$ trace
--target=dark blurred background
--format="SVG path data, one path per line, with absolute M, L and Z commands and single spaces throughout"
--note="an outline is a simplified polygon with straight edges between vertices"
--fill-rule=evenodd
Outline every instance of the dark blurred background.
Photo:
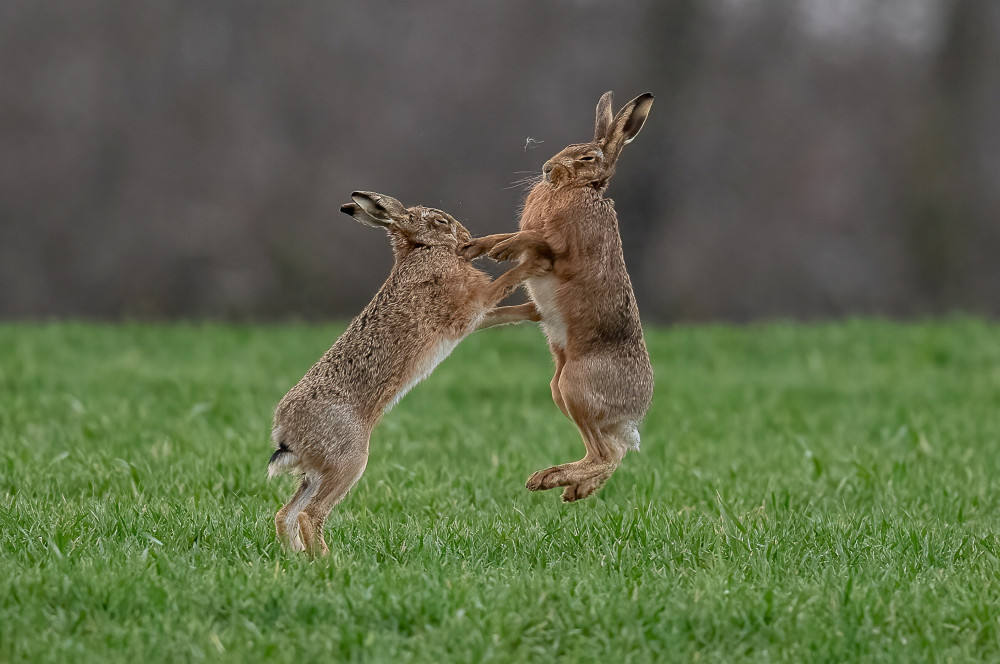
M 566 144 L 591 138 L 595 102 L 607 88 L 616 91 L 616 108 L 641 92 L 652 91 L 657 99 L 643 133 L 627 148 L 609 192 L 617 204 L 629 267 L 646 321 L 811 318 L 863 314 L 922 316 L 954 311 L 1000 314 L 1000 3 L 989 0 L 492 0 L 456 0 L 431 3 L 298 1 L 6 0 L 0 4 L 0 318 L 350 318 L 387 276 L 392 259 L 384 237 L 338 213 L 352 189 L 368 189 L 446 209 L 477 234 L 514 230 L 522 189 L 510 186 Z

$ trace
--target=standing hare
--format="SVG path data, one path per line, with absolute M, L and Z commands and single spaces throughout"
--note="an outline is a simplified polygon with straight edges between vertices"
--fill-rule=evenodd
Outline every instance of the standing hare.
M 276 532 L 292 549 L 322 555 L 329 551 L 322 534 L 323 523 L 333 507 L 359 479 L 367 464 L 370 436 L 380 417 L 435 368 L 465 336 L 477 329 L 522 319 L 533 313 L 522 307 L 493 307 L 527 277 L 540 275 L 551 266 L 544 256 L 523 262 L 494 281 L 456 253 L 459 246 L 472 240 L 467 230 L 451 216 L 439 210 L 417 206 L 408 209 L 391 197 L 369 192 L 355 192 L 342 210 L 361 223 L 386 230 L 393 247 L 395 261 L 390 276 L 366 308 L 351 323 L 337 341 L 276 406 L 272 438 L 277 448 L 268 464 L 269 477 L 294 468 L 302 474 L 299 486 L 291 500 L 279 510 L 275 518 Z
M 594 141 L 568 146 L 544 164 L 542 178 L 527 195 L 518 233 L 484 236 L 460 249 L 470 259 L 487 252 L 497 260 L 529 260 L 543 249 L 552 255 L 552 271 L 529 278 L 526 283 L 532 300 L 522 312 L 537 319 L 538 312 L 556 364 L 550 390 L 556 405 L 578 426 L 587 450 L 584 459 L 535 472 L 526 483 L 532 492 L 564 486 L 563 499 L 571 502 L 588 496 L 603 485 L 629 449 L 639 449 L 638 426 L 650 406 L 653 390 L 653 374 L 625 261 L 613 201 L 603 197 L 623 147 L 637 136 L 651 108 L 653 96 L 647 93 L 634 99 L 613 116 L 611 92 L 606 92 L 597 105 Z

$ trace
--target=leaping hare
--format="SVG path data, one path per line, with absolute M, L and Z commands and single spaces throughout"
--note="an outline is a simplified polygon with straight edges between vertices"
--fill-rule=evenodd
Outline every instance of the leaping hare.
M 293 549 L 321 555 L 329 551 L 322 534 L 324 519 L 362 475 L 368 460 L 370 435 L 381 416 L 440 363 L 465 336 L 477 329 L 522 319 L 533 314 L 524 307 L 493 307 L 526 277 L 539 275 L 551 265 L 542 254 L 517 266 L 494 281 L 457 253 L 457 248 L 472 238 L 459 222 L 440 210 L 418 206 L 407 208 L 391 197 L 371 192 L 355 192 L 341 210 L 363 224 L 386 229 L 396 258 L 390 276 L 366 308 L 350 324 L 337 341 L 276 406 L 272 437 L 277 448 L 268 465 L 269 477 L 294 468 L 302 474 L 299 486 L 291 500 L 278 511 L 275 520 L 277 534 Z
M 592 142 L 570 145 L 543 164 L 543 177 L 528 194 L 517 233 L 484 236 L 460 249 L 470 259 L 487 252 L 497 260 L 528 260 L 544 246 L 553 253 L 553 271 L 527 279 L 527 286 L 537 311 L 525 308 L 524 315 L 540 316 L 556 366 L 550 389 L 556 405 L 578 426 L 587 450 L 583 459 L 536 472 L 527 481 L 527 489 L 534 491 L 564 486 L 563 499 L 569 502 L 586 497 L 602 486 L 629 450 L 640 448 L 638 426 L 650 406 L 653 390 L 653 374 L 625 261 L 613 201 L 603 197 L 622 150 L 640 132 L 654 99 L 649 93 L 638 96 L 613 116 L 612 92 L 606 92 L 597 105 L 595 134 Z

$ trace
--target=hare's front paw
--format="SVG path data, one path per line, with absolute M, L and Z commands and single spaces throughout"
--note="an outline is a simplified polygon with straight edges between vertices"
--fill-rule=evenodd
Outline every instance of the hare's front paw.
M 489 246 L 477 240 L 472 241 L 462 245 L 458 248 L 457 252 L 459 256 L 467 260 L 472 260 L 488 252 Z
M 522 250 L 522 246 L 521 248 L 519 238 L 510 238 L 496 244 L 489 252 L 489 257 L 500 262 L 517 259 Z

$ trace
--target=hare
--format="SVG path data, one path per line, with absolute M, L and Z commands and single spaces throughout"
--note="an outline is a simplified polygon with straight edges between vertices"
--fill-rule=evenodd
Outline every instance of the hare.
M 519 312 L 541 321 L 555 361 L 555 374 L 550 385 L 555 404 L 579 427 L 586 449 L 584 459 L 535 472 L 527 482 L 527 489 L 535 491 L 564 486 L 563 499 L 568 502 L 587 497 L 602 486 L 630 449 L 638 450 L 640 441 L 638 426 L 651 404 L 654 378 L 624 257 L 613 201 L 603 196 L 622 150 L 640 132 L 654 99 L 649 93 L 638 96 L 613 116 L 612 93 L 607 91 L 597 104 L 595 136 L 590 143 L 569 145 L 544 164 L 540 181 L 532 188 L 525 201 L 518 233 L 484 236 L 459 249 L 469 259 L 485 253 L 498 260 L 528 260 L 544 247 L 553 258 L 551 271 L 529 277 L 526 284 L 532 300 Z
M 457 253 L 457 248 L 472 238 L 459 222 L 440 210 L 418 206 L 407 208 L 391 197 L 371 192 L 353 192 L 353 202 L 340 208 L 362 224 L 386 229 L 394 250 L 394 265 L 385 284 L 336 342 L 276 406 L 272 437 L 277 448 L 268 465 L 269 478 L 293 468 L 302 474 L 295 496 L 275 514 L 276 533 L 293 549 L 321 556 L 329 551 L 322 534 L 324 519 L 362 475 L 368 461 L 370 436 L 381 415 L 394 406 L 414 385 L 427 376 L 465 336 L 477 329 L 510 322 L 533 314 L 524 307 L 493 307 L 526 277 L 539 275 L 551 266 L 544 256 L 523 262 L 494 281 Z

